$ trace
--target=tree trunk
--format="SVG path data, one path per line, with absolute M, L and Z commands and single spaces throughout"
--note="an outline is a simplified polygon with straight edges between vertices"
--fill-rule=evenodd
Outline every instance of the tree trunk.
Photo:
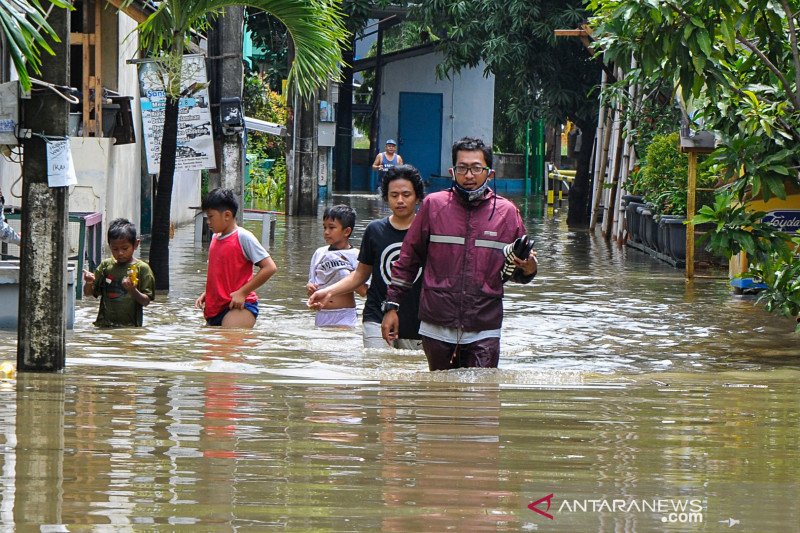
M 593 146 L 596 133 L 596 126 L 588 122 L 584 123 L 577 123 L 581 130 L 582 136 L 581 149 L 578 153 L 576 164 L 576 176 L 572 187 L 569 192 L 569 208 L 567 222 L 569 226 L 583 227 L 589 225 L 592 193 L 590 170 Z
M 161 145 L 161 152 L 158 183 L 153 212 L 152 237 L 149 258 L 149 263 L 155 278 L 156 290 L 169 291 L 169 252 L 171 205 L 171 200 L 176 162 L 179 99 L 168 97 L 165 104 L 164 127 Z

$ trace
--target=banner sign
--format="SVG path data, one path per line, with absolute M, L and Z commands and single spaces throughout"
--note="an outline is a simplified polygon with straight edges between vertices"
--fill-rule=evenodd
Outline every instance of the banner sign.
M 179 110 L 175 171 L 199 170 L 216 167 L 209 102 L 208 90 L 205 88 L 179 100 Z M 162 133 L 164 128 L 164 110 L 166 100 L 164 86 L 165 74 L 155 61 L 144 61 L 139 63 L 139 86 L 143 128 L 146 151 L 148 172 L 155 175 L 159 170 Z M 200 54 L 184 55 L 182 64 L 181 89 L 183 91 L 194 83 L 206 84 L 205 58 Z

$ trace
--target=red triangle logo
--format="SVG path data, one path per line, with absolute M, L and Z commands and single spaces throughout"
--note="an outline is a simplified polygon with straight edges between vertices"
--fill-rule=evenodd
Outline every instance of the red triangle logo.
M 555 518 L 550 514 L 538 508 L 537 506 L 542 503 L 546 501 L 547 503 L 546 511 L 549 511 L 551 504 L 551 500 L 555 495 L 552 493 L 535 501 L 529 504 L 528 508 L 533 511 L 551 520 Z

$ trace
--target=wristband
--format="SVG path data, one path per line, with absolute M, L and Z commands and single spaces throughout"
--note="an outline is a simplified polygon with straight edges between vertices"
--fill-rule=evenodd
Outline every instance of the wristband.
M 385 313 L 390 310 L 398 311 L 399 309 L 399 304 L 394 302 L 388 301 L 383 301 L 381 305 L 381 310 L 384 314 Z

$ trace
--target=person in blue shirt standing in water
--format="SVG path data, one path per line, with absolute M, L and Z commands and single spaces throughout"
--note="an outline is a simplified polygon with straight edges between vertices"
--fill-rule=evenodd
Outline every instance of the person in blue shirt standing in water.
M 378 182 L 379 184 L 383 182 L 383 178 L 390 167 L 403 165 L 403 159 L 397 152 L 397 142 L 393 139 L 388 139 L 385 144 L 385 151 L 378 153 L 372 165 L 373 169 L 378 171 Z

